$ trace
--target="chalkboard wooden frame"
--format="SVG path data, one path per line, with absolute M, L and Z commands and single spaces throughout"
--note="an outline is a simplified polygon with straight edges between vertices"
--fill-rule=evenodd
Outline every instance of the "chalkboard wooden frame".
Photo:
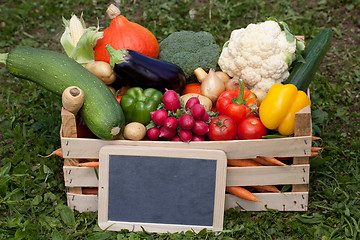
M 122 229 L 127 229 L 131 231 L 140 231 L 144 230 L 150 232 L 164 233 L 167 232 L 178 232 L 190 230 L 198 232 L 205 228 L 208 230 L 218 231 L 223 229 L 223 225 L 225 198 L 226 174 L 227 160 L 225 152 L 220 150 L 192 149 L 184 149 L 159 147 L 119 146 L 109 145 L 101 148 L 99 154 L 100 163 L 99 172 L 98 212 L 98 223 L 100 228 L 109 230 L 118 231 Z M 109 204 L 110 195 L 114 195 L 114 187 L 111 193 L 109 190 L 111 185 L 109 173 L 111 172 L 110 165 L 110 161 L 128 161 L 129 157 L 134 157 L 139 161 L 147 161 L 146 164 L 152 161 L 156 164 L 155 159 L 167 158 L 173 161 L 180 160 L 185 160 L 186 165 L 190 171 L 196 162 L 212 161 L 216 161 L 216 165 L 211 162 L 211 166 L 217 166 L 214 171 L 215 189 L 209 184 L 209 191 L 213 191 L 214 195 L 213 206 L 207 210 L 211 211 L 212 215 L 207 221 L 213 223 L 203 225 L 198 223 L 194 224 L 173 223 L 146 221 L 141 222 L 137 221 L 123 219 L 119 220 L 113 220 L 109 219 L 109 208 L 114 209 Z M 162 202 L 165 199 L 159 198 Z M 212 172 L 207 175 L 212 176 Z M 111 211 L 110 215 L 115 215 Z M 192 204 L 187 206 L 194 207 Z M 120 186 L 121 182 L 116 184 Z M 118 200 L 110 200 L 113 202 Z M 163 214 L 166 214 L 166 210 Z

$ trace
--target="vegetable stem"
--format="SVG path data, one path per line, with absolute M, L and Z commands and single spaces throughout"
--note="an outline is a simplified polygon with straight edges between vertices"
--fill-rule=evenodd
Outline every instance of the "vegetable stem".
M 239 78 L 238 82 L 239 80 L 239 85 L 240 89 L 239 94 L 236 98 L 232 99 L 232 102 L 235 104 L 241 105 L 245 105 L 246 104 L 246 100 L 244 98 L 244 85 L 243 83 Z
M 125 61 L 124 58 L 128 53 L 127 49 L 121 49 L 117 50 L 113 48 L 109 43 L 105 48 L 110 56 L 110 63 L 111 67 L 114 67 L 115 64 L 119 64 Z
M 0 63 L 5 64 L 6 64 L 6 60 L 8 55 L 8 53 L 2 53 L 4 54 L 0 54 Z

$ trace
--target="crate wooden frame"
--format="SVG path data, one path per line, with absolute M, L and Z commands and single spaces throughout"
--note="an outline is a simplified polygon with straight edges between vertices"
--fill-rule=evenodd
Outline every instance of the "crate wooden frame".
M 309 158 L 311 154 L 312 134 L 311 110 L 308 106 L 295 114 L 295 122 L 294 137 L 270 139 L 218 141 L 192 142 L 188 143 L 164 141 L 141 141 L 119 140 L 108 140 L 84 138 L 77 138 L 76 125 L 76 116 L 62 108 L 61 113 L 62 123 L 60 133 L 62 151 L 64 156 L 64 164 L 63 168 L 68 206 L 72 209 L 81 212 L 97 211 L 97 195 L 89 195 L 83 194 L 83 187 L 98 187 L 97 169 L 77 166 L 79 159 L 99 159 L 99 151 L 102 146 L 113 145 L 149 146 L 179 148 L 179 152 L 183 148 L 210 149 L 224 150 L 228 159 L 245 158 L 253 158 L 257 156 L 274 157 L 293 157 L 293 164 L 285 166 L 232 167 L 227 167 L 227 186 L 279 185 L 292 185 L 291 192 L 275 193 L 254 193 L 261 202 L 248 201 L 226 193 L 225 202 L 225 209 L 240 206 L 243 211 L 264 211 L 271 209 L 282 211 L 306 211 L 308 207 L 309 183 L 309 175 L 310 169 Z

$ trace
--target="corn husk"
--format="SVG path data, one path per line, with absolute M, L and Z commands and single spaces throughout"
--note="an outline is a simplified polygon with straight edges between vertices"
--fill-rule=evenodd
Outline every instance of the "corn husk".
M 98 39 L 102 38 L 103 33 L 99 31 L 99 26 L 95 27 L 90 27 L 86 28 L 86 26 L 82 16 L 79 18 L 74 14 L 70 20 L 68 20 L 63 17 L 63 21 L 65 30 L 61 37 L 60 42 L 67 55 L 79 63 L 85 65 L 90 62 L 94 60 L 94 53 L 93 49 Z

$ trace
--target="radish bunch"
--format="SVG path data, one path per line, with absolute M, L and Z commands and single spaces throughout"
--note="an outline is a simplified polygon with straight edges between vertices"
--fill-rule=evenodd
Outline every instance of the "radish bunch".
M 204 106 L 202 105 L 197 97 L 190 98 L 183 107 L 180 98 L 176 92 L 172 90 L 167 90 L 163 96 L 163 101 L 164 109 L 159 109 L 150 113 L 152 122 L 156 125 L 147 130 L 147 137 L 151 140 L 157 140 L 160 138 L 164 138 L 171 141 L 181 141 L 185 142 L 196 141 L 204 141 L 209 129 L 207 122 L 210 120 L 210 116 L 205 110 Z

